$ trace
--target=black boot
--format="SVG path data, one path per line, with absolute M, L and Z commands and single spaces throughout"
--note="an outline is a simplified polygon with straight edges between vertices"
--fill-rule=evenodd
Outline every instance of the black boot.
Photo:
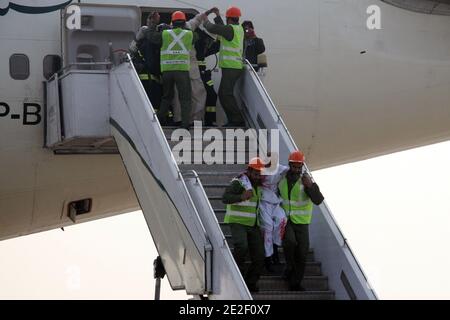
M 266 257 L 264 261 L 265 266 L 266 270 L 270 273 L 274 273 L 274 270 L 272 265 L 272 261 L 271 257 Z
M 248 288 L 251 293 L 255 293 L 259 292 L 259 288 L 258 285 L 254 284 L 250 284 L 252 285 L 247 285 Z
M 279 265 L 280 263 L 279 255 L 278 250 L 278 246 L 275 244 L 273 244 L 273 250 L 272 261 L 274 265 Z
M 290 283 L 289 286 L 289 290 L 292 291 L 305 291 L 304 287 L 303 287 L 298 283 Z

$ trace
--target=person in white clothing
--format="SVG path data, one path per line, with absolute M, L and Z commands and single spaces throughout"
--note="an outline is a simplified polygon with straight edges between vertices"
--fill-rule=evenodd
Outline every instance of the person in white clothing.
M 264 175 L 262 182 L 262 197 L 259 205 L 260 211 L 260 227 L 263 233 L 265 253 L 265 267 L 269 272 L 273 272 L 273 263 L 277 264 L 279 263 L 278 252 L 278 246 L 281 246 L 287 222 L 287 218 L 285 212 L 280 205 L 282 201 L 278 194 L 278 185 L 289 169 L 289 167 L 278 164 L 275 170 L 269 175 Z M 265 166 L 270 168 L 271 162 Z

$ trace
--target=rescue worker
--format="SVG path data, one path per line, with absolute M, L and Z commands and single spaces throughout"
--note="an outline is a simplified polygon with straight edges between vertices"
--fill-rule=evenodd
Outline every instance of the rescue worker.
M 167 125 L 167 115 L 174 96 L 174 88 L 176 84 L 178 91 L 178 95 L 181 107 L 182 121 L 182 127 L 188 129 L 191 122 L 191 84 L 189 76 L 190 64 L 190 52 L 192 48 L 194 40 L 192 31 L 185 28 L 186 20 L 186 15 L 180 11 L 175 11 L 171 17 L 173 28 L 172 30 L 165 30 L 161 33 L 157 32 L 156 27 L 159 21 L 156 17 L 152 17 L 152 21 L 149 28 L 148 39 L 153 43 L 161 48 L 160 54 L 163 85 L 163 95 L 160 109 L 158 115 L 161 125 Z
M 291 153 L 289 157 L 289 170 L 284 178 L 280 182 L 278 186 L 281 198 L 283 199 L 282 206 L 288 218 L 283 245 L 287 266 L 285 274 L 289 283 L 289 289 L 295 291 L 305 291 L 301 285 L 304 275 L 307 254 L 309 249 L 309 224 L 311 223 L 313 208 L 313 203 L 319 205 L 324 199 L 317 184 L 313 182 L 310 176 L 306 173 L 302 174 L 303 166 L 305 159 L 303 152 L 297 150 Z
M 242 23 L 243 30 L 245 35 L 244 38 L 244 55 L 247 60 L 251 63 L 256 72 L 259 70 L 257 59 L 258 55 L 265 52 L 265 47 L 263 39 L 256 36 L 253 24 L 251 20 L 247 20 Z
M 258 292 L 257 282 L 263 269 L 264 253 L 263 241 L 259 225 L 259 203 L 261 195 L 261 170 L 265 167 L 260 158 L 254 158 L 250 160 L 247 171 L 232 180 L 230 186 L 227 187 L 223 196 L 222 200 L 227 206 L 224 222 L 230 226 L 234 249 L 233 254 L 236 262 L 250 291 L 253 292 Z M 250 256 L 251 263 L 248 269 L 245 268 L 245 259 L 248 252 Z
M 284 237 L 285 229 L 287 222 L 287 218 L 285 212 L 280 205 L 282 201 L 278 194 L 278 184 L 285 176 L 290 167 L 278 164 L 278 156 L 276 159 L 272 159 L 266 166 L 266 168 L 270 168 L 273 163 L 277 164 L 274 168 L 268 175 L 263 175 L 262 186 L 262 195 L 260 205 L 260 215 L 261 221 L 260 226 L 263 233 L 265 253 L 265 266 L 268 272 L 274 272 L 272 265 L 275 264 L 279 264 L 278 247 L 282 246 L 282 241 Z M 268 153 L 269 156 L 274 157 L 278 155 Z
M 130 44 L 130 52 L 136 69 L 142 82 L 153 108 L 158 111 L 161 102 L 162 92 L 162 85 L 160 61 L 160 47 L 156 45 L 147 39 L 147 34 L 153 17 L 154 21 L 159 21 L 160 17 L 158 12 L 155 11 L 150 13 L 148 17 L 147 16 L 146 26 L 142 26 L 136 35 L 136 39 Z M 162 32 L 163 30 L 170 29 L 170 26 L 165 24 L 160 24 L 156 27 L 158 32 Z
M 190 67 L 189 74 L 191 85 L 191 121 L 203 121 L 204 115 L 203 117 L 207 97 L 207 93 L 202 81 L 198 63 L 196 56 L 197 55 L 195 46 L 194 45 L 190 51 Z M 195 32 L 204 19 L 204 14 L 197 14 L 195 17 L 186 22 L 185 28 Z M 175 125 L 181 124 L 181 106 L 176 94 L 173 103 Z M 194 33 L 195 40 L 197 38 L 196 33 Z
M 148 30 L 148 26 L 142 26 L 137 32 L 134 40 L 130 43 L 129 50 L 132 60 L 132 62 L 148 96 L 149 94 L 149 71 L 148 64 L 145 57 L 146 53 L 145 51 L 146 47 L 145 35 L 147 30 Z
M 219 91 L 219 99 L 222 106 L 228 119 L 226 126 L 246 126 L 234 96 L 234 88 L 237 82 L 243 73 L 243 54 L 244 32 L 243 28 L 239 24 L 239 19 L 241 15 L 240 9 L 236 7 L 230 7 L 226 12 L 226 21 L 227 25 L 224 25 L 222 18 L 221 20 L 219 9 L 213 8 L 205 13 L 215 12 L 216 17 L 214 20 L 215 24 L 208 21 L 204 21 L 204 26 L 208 32 L 219 35 L 220 44 L 219 66 L 222 70 L 222 76 Z
M 197 53 L 197 59 L 199 67 L 201 77 L 207 94 L 206 101 L 205 111 L 204 116 L 204 122 L 205 126 L 214 126 L 216 121 L 216 110 L 217 94 L 214 88 L 214 83 L 212 79 L 211 70 L 208 70 L 206 64 L 206 57 L 218 53 L 220 49 L 220 42 L 216 41 L 212 38 L 205 32 L 200 29 L 197 29 L 196 32 L 198 35 L 198 39 L 195 44 L 195 48 Z

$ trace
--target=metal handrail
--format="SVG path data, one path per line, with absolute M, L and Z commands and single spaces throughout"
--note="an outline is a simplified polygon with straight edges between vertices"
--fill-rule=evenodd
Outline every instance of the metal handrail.
M 277 117 L 277 120 L 282 126 L 288 136 L 291 143 L 296 150 L 297 146 L 286 125 L 283 120 L 281 115 L 276 108 L 271 98 L 262 82 L 257 73 L 254 69 L 251 63 L 246 59 L 245 60 L 245 64 L 247 64 L 250 68 L 251 72 L 256 76 L 256 78 L 266 97 L 269 101 L 273 111 Z
M 232 257 L 226 238 L 219 224 L 219 222 L 210 201 L 209 200 L 202 183 L 200 178 L 198 174 L 195 170 L 187 170 L 182 173 L 186 176 L 191 176 L 196 179 L 195 183 L 199 186 L 200 192 L 203 199 L 209 208 L 210 216 L 216 223 L 215 225 L 218 229 L 220 238 L 215 240 L 220 240 L 221 244 L 221 249 L 225 249 L 229 252 Z M 234 265 L 237 272 L 237 276 L 244 282 L 242 275 L 239 271 L 238 267 L 234 259 L 231 259 L 231 261 Z M 249 291 L 245 285 L 246 294 L 251 297 Z M 213 232 L 215 237 L 218 233 Z
M 165 134 L 160 124 L 158 126 L 160 133 L 164 138 L 162 142 L 166 148 L 166 150 L 169 150 L 169 155 L 172 160 L 172 165 L 175 169 L 178 177 L 182 184 L 185 190 L 188 197 L 189 204 L 194 208 L 194 213 L 198 219 L 200 223 L 204 233 L 205 237 L 208 238 L 207 235 L 206 230 L 202 222 L 198 212 L 192 199 L 189 193 L 181 172 L 178 166 L 175 158 L 171 150 L 170 146 L 168 142 L 165 138 Z M 132 62 L 131 56 L 127 53 L 127 60 L 122 63 L 128 63 L 128 66 L 132 68 L 135 74 L 137 74 Z M 160 121 L 155 116 L 153 121 Z M 145 91 L 141 82 L 139 82 L 142 89 Z M 150 105 L 153 110 L 153 114 L 155 115 L 154 107 Z
M 198 174 L 195 170 L 186 170 L 188 171 L 183 171 L 183 176 L 191 176 L 196 179 L 196 183 L 200 186 L 203 191 L 204 199 L 206 199 L 211 212 L 213 213 L 212 215 L 219 225 L 219 223 L 217 217 L 214 213 L 214 209 L 213 209 L 209 200 L 204 190 L 204 188 L 200 178 Z M 222 235 L 224 240 L 227 239 Z
M 295 150 L 299 150 L 294 140 L 282 118 L 280 114 L 276 108 L 266 89 L 261 80 L 254 69 L 251 63 L 245 58 L 245 64 L 248 65 L 250 70 L 256 78 L 265 95 L 268 100 L 273 112 L 274 112 L 277 117 L 279 122 L 287 135 L 291 143 Z M 324 201 L 323 205 L 327 214 L 331 219 L 338 231 L 342 239 L 342 246 L 348 248 L 361 273 L 366 281 L 367 285 L 369 283 L 368 278 L 365 274 L 362 268 L 353 252 L 335 218 L 328 207 Z M 304 166 L 307 172 L 311 173 L 305 162 Z M 376 298 L 376 294 L 370 286 L 370 289 Z
M 170 154 L 170 155 L 172 159 L 172 163 L 175 168 L 177 172 L 178 176 L 181 176 L 182 174 L 176 162 L 176 160 L 171 151 Z M 128 60 L 123 62 L 124 63 L 128 63 L 131 68 L 137 73 L 132 62 L 131 63 L 132 60 L 129 54 L 126 55 Z M 159 120 L 156 115 L 158 115 L 157 114 L 153 108 L 152 106 L 152 112 L 154 121 L 158 121 L 158 124 L 159 122 Z M 170 146 L 167 140 L 168 139 L 162 139 L 164 140 L 163 142 L 165 146 L 169 150 L 171 150 Z M 165 137 L 165 134 L 163 130 L 161 125 L 159 124 L 159 128 L 161 135 Z M 141 82 L 142 89 L 144 89 L 142 85 L 142 83 Z
M 80 65 L 83 66 L 97 66 L 95 65 L 102 66 L 110 66 L 113 64 L 110 62 L 75 62 L 67 65 L 56 72 L 50 77 L 45 81 L 49 82 L 53 80 L 57 74 L 61 74 L 70 69 L 74 66 Z

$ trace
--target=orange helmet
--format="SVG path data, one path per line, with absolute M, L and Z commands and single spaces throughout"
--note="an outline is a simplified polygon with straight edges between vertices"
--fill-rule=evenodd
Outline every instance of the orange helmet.
M 300 163 L 304 163 L 305 159 L 305 158 L 304 154 L 300 151 L 297 150 L 293 152 L 289 155 L 289 162 Z
M 265 166 L 263 162 L 259 157 L 256 157 L 251 159 L 248 165 L 248 168 L 251 168 L 258 171 L 261 171 Z
M 186 21 L 186 17 L 185 13 L 184 13 L 181 11 L 175 11 L 174 13 L 173 11 L 171 18 L 172 22 L 175 21 L 179 20 Z
M 239 8 L 234 6 L 230 6 L 226 12 L 226 17 L 229 18 L 237 18 L 241 17 L 241 12 Z

